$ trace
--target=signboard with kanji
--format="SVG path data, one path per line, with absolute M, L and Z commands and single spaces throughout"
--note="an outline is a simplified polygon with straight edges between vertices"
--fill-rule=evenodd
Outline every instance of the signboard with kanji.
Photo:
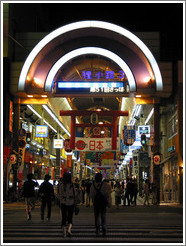
M 80 138 L 76 137 L 75 142 L 75 150 L 78 151 L 96 151 L 108 151 L 112 150 L 112 138 Z M 119 152 L 120 148 L 120 142 L 118 137 L 117 142 L 117 149 Z
M 135 126 L 130 126 L 126 125 L 125 127 L 124 125 L 124 134 L 123 136 L 124 140 L 124 144 L 128 146 L 133 145 L 133 144 L 135 141 L 136 137 L 135 134 L 136 136 Z

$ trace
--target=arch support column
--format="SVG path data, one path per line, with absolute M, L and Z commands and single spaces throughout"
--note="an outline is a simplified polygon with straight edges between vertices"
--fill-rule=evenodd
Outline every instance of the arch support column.
M 154 120 L 153 118 L 154 124 L 154 153 L 160 153 L 160 108 L 159 104 L 155 102 L 154 105 Z M 161 203 L 160 202 L 160 165 L 155 165 L 153 159 L 153 182 L 157 188 L 157 204 Z

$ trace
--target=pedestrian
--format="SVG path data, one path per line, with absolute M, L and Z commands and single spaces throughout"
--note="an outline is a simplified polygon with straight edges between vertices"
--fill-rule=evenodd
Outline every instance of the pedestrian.
M 49 174 L 46 174 L 44 180 L 44 182 L 40 185 L 38 194 L 41 198 L 41 220 L 44 220 L 44 211 L 47 204 L 47 220 L 49 221 L 51 217 L 51 213 L 52 199 L 54 199 L 55 198 L 53 186 L 49 181 L 51 177 Z
M 103 236 L 105 236 L 107 232 L 106 215 L 106 209 L 107 205 L 109 208 L 111 205 L 111 195 L 110 188 L 106 182 L 102 182 L 102 174 L 100 173 L 96 173 L 95 178 L 95 182 L 91 185 L 90 192 L 90 197 L 91 197 L 93 201 L 94 211 L 95 223 L 96 231 L 96 235 L 99 235 L 100 233 L 100 216 L 101 214 L 102 232 Z
M 135 178 L 132 183 L 132 189 L 133 191 L 132 192 L 131 203 L 135 205 L 136 207 L 136 202 L 138 190 L 137 180 Z
M 115 187 L 115 204 L 117 208 L 118 210 L 119 208 L 120 203 L 121 205 L 121 198 L 123 191 L 120 185 L 119 181 L 117 181 Z
M 127 179 L 126 187 L 125 191 L 124 200 L 124 204 L 122 205 L 126 206 L 126 199 L 129 207 L 130 206 L 132 193 L 132 185 L 131 181 L 133 181 L 131 179 Z
M 90 205 L 90 190 L 91 184 L 90 179 L 87 179 L 86 183 L 85 184 L 86 199 L 86 207 L 89 207 Z
M 29 173 L 27 176 L 27 181 L 24 182 L 22 192 L 22 196 L 25 197 L 26 212 L 27 220 L 31 220 L 31 210 L 33 210 L 35 206 L 35 187 L 39 186 L 37 182 L 33 180 L 34 176 L 32 173 Z
M 84 205 L 85 201 L 85 182 L 83 179 L 81 183 L 82 197 L 82 202 Z
M 149 206 L 149 183 L 147 179 L 146 178 L 143 189 L 144 191 L 145 200 L 144 201 L 144 205 L 146 205 L 146 201 Z
M 68 236 L 72 236 L 71 229 L 72 228 L 73 214 L 77 198 L 77 192 L 73 183 L 71 179 L 71 174 L 69 173 L 64 173 L 63 176 L 63 182 L 60 184 L 59 189 L 59 196 L 61 207 L 62 218 L 62 222 L 61 223 L 63 232 L 63 236 L 66 237 L 66 222 L 68 222 L 68 226 L 67 233 L 68 231 Z
M 155 183 L 152 183 L 152 204 L 155 205 L 157 204 L 157 188 Z

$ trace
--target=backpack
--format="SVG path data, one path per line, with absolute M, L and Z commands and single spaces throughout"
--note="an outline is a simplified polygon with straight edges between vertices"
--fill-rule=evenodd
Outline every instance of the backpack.
M 105 197 L 100 190 L 101 190 L 101 189 L 103 182 L 102 182 L 99 188 L 96 188 L 93 182 L 93 185 L 96 191 L 96 194 L 94 198 L 94 206 L 97 207 L 103 208 L 107 206 L 107 201 Z

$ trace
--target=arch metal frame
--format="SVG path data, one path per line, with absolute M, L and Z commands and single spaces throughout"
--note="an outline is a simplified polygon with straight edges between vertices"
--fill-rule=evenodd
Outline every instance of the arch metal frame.
M 150 64 L 154 74 L 156 86 L 157 91 L 162 91 L 163 89 L 163 84 L 161 75 L 160 70 L 156 61 L 150 50 L 148 48 L 139 38 L 129 31 L 124 28 L 114 24 L 106 22 L 100 21 L 79 21 L 81 22 L 77 22 L 66 25 L 59 28 L 50 33 L 37 44 L 31 52 L 27 58 L 25 62 L 21 71 L 20 78 L 19 76 L 18 89 L 20 91 L 24 91 L 26 80 L 27 75 L 30 68 L 34 60 L 44 47 L 50 42 L 59 36 L 72 31 L 75 30 L 85 28 L 99 28 L 107 30 L 112 31 L 120 35 L 122 35 L 130 40 L 141 50 L 148 60 Z
M 72 51 L 66 54 L 57 61 L 53 66 L 49 72 L 46 79 L 45 84 L 45 91 L 50 92 L 51 92 L 52 88 L 53 81 L 56 74 L 61 67 L 66 63 L 75 57 L 87 54 L 92 54 L 104 56 L 114 61 L 125 73 L 127 77 L 130 89 L 131 92 L 136 91 L 136 84 L 135 79 L 131 70 L 129 67 L 119 56 L 112 52 L 108 50 L 102 48 L 92 47 L 83 47 L 85 48 L 80 48 Z

